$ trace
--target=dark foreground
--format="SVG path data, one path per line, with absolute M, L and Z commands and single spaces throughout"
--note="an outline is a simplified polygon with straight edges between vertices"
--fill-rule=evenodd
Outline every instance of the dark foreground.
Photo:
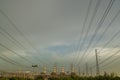
M 76 76 L 62 77 L 54 77 L 46 78 L 46 79 L 41 76 L 37 77 L 36 79 L 22 78 L 15 77 L 13 78 L 2 78 L 1 76 L 0 80 L 120 80 L 120 77 L 116 76 L 103 76 L 89 77 L 80 77 Z

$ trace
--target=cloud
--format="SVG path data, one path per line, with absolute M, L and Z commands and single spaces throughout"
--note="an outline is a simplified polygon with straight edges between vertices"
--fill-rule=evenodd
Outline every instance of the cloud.
M 115 3 L 111 9 L 100 29 L 94 34 L 95 29 L 98 27 L 98 24 L 103 15 L 104 12 L 110 0 L 102 1 L 94 20 L 92 24 L 91 29 L 88 30 L 88 26 L 91 19 L 91 17 L 94 11 L 93 11 L 95 7 L 96 1 L 93 2 L 92 5 L 90 12 L 87 19 L 83 33 L 82 34 L 82 29 L 87 9 L 89 2 L 88 0 L 39 0 L 31 1 L 33 0 L 29 0 L 23 1 L 25 0 L 18 1 L 14 0 L 10 1 L 6 0 L 1 0 L 0 3 L 0 10 L 4 11 L 9 18 L 24 35 L 27 39 L 27 40 L 20 34 L 6 17 L 0 13 L 0 27 L 4 28 L 9 34 L 15 38 L 18 42 L 16 42 L 12 39 L 2 30 L 0 30 L 0 32 L 4 33 L 5 36 L 4 36 L 0 34 L 0 43 L 4 44 L 7 47 L 16 52 L 20 55 L 30 60 L 36 64 L 42 65 L 47 64 L 52 65 L 57 62 L 60 65 L 68 65 L 72 63 L 73 59 L 75 59 L 75 63 L 79 63 L 82 56 L 83 55 L 85 54 L 85 57 L 83 58 L 83 62 L 81 65 L 84 69 L 86 61 L 87 62 L 88 62 L 90 66 L 95 64 L 95 49 L 98 49 L 98 53 L 100 51 L 99 55 L 102 60 L 103 60 L 109 56 L 110 54 L 114 54 L 116 51 L 120 49 L 119 46 L 117 47 L 114 46 L 119 45 L 119 33 L 112 41 L 111 39 L 114 35 L 116 32 L 120 30 L 119 25 L 120 17 L 119 15 L 116 19 L 107 30 L 106 32 L 105 29 L 109 24 L 119 9 L 119 5 L 118 1 L 115 1 Z M 13 54 L 14 55 L 8 53 L 12 53 L 10 52 L 0 47 L 0 52 L 5 55 L 15 60 L 24 64 L 26 63 L 17 56 Z M 19 41 L 23 46 L 23 47 L 18 44 Z M 109 44 L 107 45 L 106 45 L 109 40 L 111 40 Z M 93 35 L 96 35 L 93 40 L 92 39 Z M 11 41 L 11 40 L 16 43 L 14 45 Z M 115 57 L 119 57 L 118 53 Z M 104 32 L 105 30 L 105 34 L 101 34 Z M 5 62 L 4 66 L 7 65 Z M 88 33 L 87 37 L 85 35 Z M 32 64 L 28 64 L 29 66 Z M 3 61 L 0 62 L 4 63 Z M 7 39 L 9 38 L 10 40 Z

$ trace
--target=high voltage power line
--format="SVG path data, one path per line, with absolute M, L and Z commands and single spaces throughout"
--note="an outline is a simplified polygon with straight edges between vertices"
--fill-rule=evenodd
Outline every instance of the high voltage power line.
M 0 32 L 1 35 L 5 37 L 7 38 L 5 39 L 7 39 L 13 43 L 15 45 L 17 46 L 15 47 L 18 47 L 22 49 L 24 49 L 22 47 L 17 44 L 18 43 L 12 40 L 14 39 L 11 39 L 10 35 L 9 37 L 7 36 L 2 32 Z
M 39 53 L 39 51 L 34 48 L 30 41 L 26 38 L 26 37 L 17 27 L 6 14 L 1 10 L 0 9 L 0 13 L 8 19 L 8 20 L 12 25 L 19 33 L 29 44 L 33 49 L 34 50 L 37 52 L 35 53 Z M 37 56 L 36 59 L 42 62 L 45 62 L 41 60 L 40 60 Z M 47 61 L 49 61 L 48 59 Z
M 101 64 L 107 61 L 116 55 L 120 52 L 120 51 L 119 49 L 118 51 L 108 57 L 101 62 L 99 63 Z
M 108 25 L 103 32 L 104 33 L 100 33 L 102 34 L 99 38 L 94 45 L 94 47 L 97 43 L 101 42 L 100 41 L 106 33 L 109 28 L 115 20 L 120 14 L 120 10 L 119 10 L 116 15 L 115 15 L 111 21 Z M 89 52 L 89 53 L 90 54 L 92 51 Z
M 92 24 L 96 15 L 97 12 L 102 0 L 97 0 L 97 2 L 95 6 L 95 8 L 93 12 L 93 14 L 90 21 L 85 35 L 83 39 L 83 41 L 81 45 L 81 48 L 83 48 L 83 46 L 85 43 L 85 41 L 92 26 Z M 80 59 L 80 62 L 78 62 L 78 65 L 81 63 L 85 54 L 85 52 L 84 52 Z
M 25 47 L 12 36 L 9 33 L 0 26 L 0 29 L 5 32 L 4 33 L 6 33 L 11 39 L 14 40 L 15 42 L 12 43 L 17 44 L 17 43 L 22 46 L 21 47 L 23 47 L 24 48 Z M 22 59 L 26 60 L 26 58 L 18 54 L 19 57 L 22 57 Z M 7 36 L 4 35 L 1 31 L 0 33 L 4 36 L 7 37 Z M 1 44 L 1 46 L 4 46 L 5 47 L 4 45 Z M 8 39 L 10 40 L 9 38 Z M 6 48 L 8 49 L 7 47 Z M 15 43 L 15 42 L 17 42 Z M 29 62 L 30 62 L 30 61 Z
M 99 41 L 103 38 L 104 34 L 106 34 L 107 31 L 112 24 L 120 14 L 120 9 L 116 14 L 108 25 L 101 34 L 101 36 L 100 36 L 95 44 L 99 43 Z
M 92 37 L 89 42 L 89 44 L 87 48 L 87 49 L 84 54 L 87 53 L 88 49 L 89 49 L 93 41 L 97 34 L 97 33 L 102 26 L 103 23 L 109 12 L 115 0 L 111 0 L 109 3 L 109 4 L 106 9 L 100 21 L 99 22 L 97 27 L 94 32 Z M 87 54 L 87 55 L 88 55 L 89 54 Z
M 119 57 L 117 57 L 111 61 L 109 62 L 108 61 L 110 60 L 118 54 L 120 53 L 120 50 L 119 50 L 110 55 L 108 57 L 103 60 L 101 62 L 98 63 L 100 64 L 100 67 L 104 67 L 114 62 L 113 61 L 115 61 L 120 58 Z M 95 65 L 91 67 L 95 68 Z M 108 63 L 104 64 L 105 62 L 108 62 Z M 117 47 L 117 46 L 116 46 Z M 110 52 L 109 52 L 110 53 Z M 104 65 L 103 65 L 104 64 Z
M 0 56 L 5 59 L 19 66 L 23 65 L 19 63 L 12 59 L 1 53 Z
M 109 50 L 109 52 L 106 52 L 106 55 L 103 55 L 103 56 L 107 56 L 108 53 L 111 53 L 113 50 L 120 46 L 119 45 L 116 45 L 116 46 L 112 46 L 112 49 Z M 93 59 L 94 56 L 92 57 L 88 61 L 90 61 L 91 59 Z M 95 65 L 93 65 L 94 67 Z M 103 53 L 105 53 L 103 52 Z M 108 51 L 108 50 L 107 50 Z M 104 61 L 104 60 L 103 61 Z M 101 63 L 101 62 L 100 62 Z
M 102 66 L 103 70 L 104 68 L 105 67 L 113 63 L 115 63 L 113 62 L 119 59 L 120 59 L 119 57 L 117 57 L 115 58 Z
M 120 30 L 116 32 L 108 42 L 104 45 L 100 51 L 101 52 L 110 42 L 114 40 L 117 35 L 118 37 L 118 35 L 120 32 Z
M 1 59 L 4 61 L 13 65 L 16 65 L 14 62 L 2 57 L 1 55 L 0 58 Z
M 118 16 L 120 13 L 120 9 L 115 16 L 113 18 L 109 24 L 105 29 L 104 32 L 103 32 L 101 37 L 104 37 L 102 36 L 105 34 L 105 30 L 109 30 L 108 29 L 114 21 Z M 113 36 L 104 46 L 100 51 L 102 51 L 114 38 L 118 35 L 120 31 L 119 31 L 114 34 L 116 35 L 113 35 Z M 117 52 L 111 55 L 105 59 L 101 62 L 99 63 L 101 64 L 105 62 L 106 61 L 110 60 L 113 56 L 118 54 L 119 52 L 118 50 Z M 105 66 L 107 65 L 110 64 L 110 62 L 104 65 Z M 116 59 L 112 60 L 111 62 L 115 60 L 118 60 Z M 100 40 L 101 38 L 97 40 L 101 41 Z M 115 46 L 114 48 L 118 46 L 119 45 Z M 113 50 L 113 49 L 112 48 L 112 50 Z M 102 67 L 103 67 L 103 66 L 102 65 Z
M 26 58 L 20 55 L 14 51 L 8 48 L 4 45 L 1 43 L 0 42 L 0 46 L 6 49 L 14 54 L 15 54 L 21 58 L 22 59 L 28 62 L 34 64 Z
M 104 16 L 99 24 L 99 28 L 97 29 L 97 32 L 101 26 L 105 19 L 105 15 L 107 16 L 107 15 L 113 4 L 114 3 L 114 1 L 112 2 L 112 0 L 111 0 L 111 4 L 108 5 L 111 6 L 111 7 L 107 8 L 108 10 L 108 13 L 107 10 L 105 11 L 105 15 L 103 15 Z M 114 20 L 117 18 L 117 16 L 119 15 L 120 11 L 117 12 L 117 13 L 111 21 L 108 26 L 105 28 L 104 32 L 102 33 L 102 36 L 104 35 L 106 30 L 108 30 L 109 27 L 111 26 L 111 24 L 114 22 Z M 110 43 L 119 34 L 119 31 L 108 41 L 105 46 Z M 97 35 L 95 34 L 95 36 L 93 37 L 92 39 L 94 39 L 94 37 Z M 106 59 L 110 59 L 112 56 Z M 107 13 L 106 13 L 107 12 Z M 103 21 L 102 20 L 103 20 Z M 95 32 L 96 33 L 96 32 Z M 91 42 L 92 43 L 92 42 Z M 91 44 L 90 44 L 91 45 Z M 117 54 L 117 53 L 116 53 Z
M 4 29 L 0 26 L 0 30 L 7 34 L 13 41 L 14 39 L 14 43 L 19 44 L 17 45 L 21 46 L 21 48 L 25 49 L 25 47 L 17 40 L 12 36 Z M 4 36 L 5 36 L 1 31 L 0 33 Z
M 73 61 L 72 63 L 74 63 L 76 57 L 76 59 L 79 59 L 79 55 L 80 57 L 79 52 L 79 47 L 81 51 L 81 41 L 82 43 L 81 35 L 82 37 L 84 32 L 85 26 L 88 18 L 89 12 L 90 14 L 90 9 L 92 4 L 92 0 L 90 0 L 89 3 L 89 4 L 86 14 L 83 25 L 81 30 L 82 30 L 78 43 L 77 47 L 76 48 L 75 58 L 74 56 Z M 78 54 L 78 55 L 77 56 L 77 54 Z M 78 60 L 76 60 L 76 61 L 77 61 Z

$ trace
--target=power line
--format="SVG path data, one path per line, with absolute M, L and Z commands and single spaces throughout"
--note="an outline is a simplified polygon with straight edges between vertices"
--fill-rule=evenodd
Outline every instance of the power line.
M 120 30 L 116 32 L 108 42 L 104 45 L 100 51 L 100 52 L 113 40 L 117 35 L 118 37 L 118 35 L 120 32 Z
M 14 44 L 15 42 L 21 46 L 21 48 L 25 49 L 25 47 L 17 40 L 12 36 L 4 29 L 0 26 L 0 29 L 5 33 L 12 39 L 15 41 Z M 4 35 L 1 31 L 0 33 L 3 35 Z
M 3 59 L 8 62 L 8 61 L 12 63 L 17 66 L 22 66 L 27 67 L 29 66 L 23 65 L 21 64 L 8 57 L 6 55 L 0 54 L 2 58 L 2 59 Z M 2 56 L 3 56 L 4 57 L 2 57 Z
M 116 55 L 120 52 L 120 50 L 118 50 L 118 51 L 108 57 L 101 62 L 100 63 L 100 64 L 104 63 Z
M 110 49 L 109 52 L 107 52 L 106 55 L 103 56 L 107 56 L 107 54 L 108 53 L 109 53 L 113 51 L 113 50 L 119 46 L 120 45 L 117 45 L 112 48 L 114 49 Z M 89 61 L 94 57 L 92 57 L 87 61 Z M 93 65 L 94 67 L 96 66 L 94 65 Z M 103 53 L 103 52 L 102 51 L 102 53 Z M 100 61 L 100 63 L 101 63 L 101 62 Z
M 102 39 L 104 34 L 106 34 L 107 31 L 112 24 L 119 15 L 120 13 L 120 9 L 113 18 L 105 29 L 102 34 L 96 42 L 94 46 Z M 118 46 L 113 47 L 116 48 Z M 112 48 L 111 52 L 113 50 Z M 93 51 L 89 52 L 90 53 Z
M 1 35 L 2 35 L 11 41 L 11 42 L 17 46 L 17 44 L 16 43 L 17 43 L 22 46 L 21 47 L 24 49 L 26 48 L 12 36 L 6 30 L 1 27 L 0 28 L 2 31 L 4 31 L 4 33 L 1 32 L 0 31 Z M 33 62 L 30 61 L 30 60 L 22 56 L 17 54 L 20 57 L 26 61 L 26 60 L 30 62 L 33 64 Z M 9 37 L 6 36 L 4 33 L 6 33 Z M 12 40 L 14 40 L 13 42 Z M 9 38 L 9 37 L 11 37 Z M 12 38 L 10 39 L 10 38 Z M 11 39 L 13 39 L 11 40 Z M 14 42 L 14 41 L 16 41 Z M 17 42 L 15 43 L 15 42 Z M 19 47 L 20 48 L 20 47 Z
M 75 57 L 73 58 L 73 63 L 74 63 L 75 59 L 79 59 L 79 53 L 78 53 L 79 52 L 79 47 L 81 51 L 81 42 L 82 42 L 81 36 L 83 36 L 84 30 L 85 29 L 85 24 L 86 24 L 88 18 L 88 16 L 90 12 L 90 9 L 92 4 L 92 0 L 89 1 L 89 5 L 87 10 L 86 15 L 84 20 L 84 22 L 81 30 L 83 31 L 81 32 L 81 36 L 79 37 L 79 41 L 76 49 L 77 52 L 75 54 L 76 54 Z M 78 54 L 78 55 L 77 54 Z M 76 57 L 77 57 L 77 58 Z
M 87 48 L 89 48 L 85 51 L 87 52 L 93 41 L 97 34 L 97 33 L 102 26 L 103 23 L 109 12 L 115 0 L 111 0 L 109 3 L 109 6 L 108 4 L 107 8 L 104 13 L 99 23 L 98 24 L 97 28 L 96 28 L 92 37 Z M 89 53 L 88 52 L 88 54 L 89 54 Z
M 95 44 L 99 42 L 103 37 L 104 35 L 112 24 L 119 15 L 120 13 L 120 9 L 114 17 L 109 24 L 101 34 L 102 34 L 99 38 Z
M 102 66 L 103 67 L 107 66 L 111 64 L 115 61 L 119 59 L 120 59 L 119 57 L 114 58 L 112 61 L 111 61 L 107 63 Z M 118 54 L 120 52 L 119 50 Z
M 109 60 L 120 52 L 120 50 L 118 50 L 118 51 L 113 54 L 112 54 L 108 57 L 104 59 L 104 60 L 99 63 L 99 64 L 103 65 L 102 64 Z M 106 65 L 105 63 L 104 67 Z M 96 65 L 92 66 L 95 67 L 95 66 Z M 115 47 L 117 47 L 116 45 Z M 110 50 L 110 52 L 111 52 L 111 51 Z M 102 65 L 102 67 L 103 67 L 103 66 Z
M 96 15 L 97 12 L 99 7 L 102 0 L 97 0 L 97 2 L 95 6 L 95 10 L 94 11 L 91 19 L 89 23 L 88 28 L 86 32 L 85 37 L 84 36 L 83 41 L 81 45 L 81 48 L 83 48 L 83 46 L 85 43 L 85 41 L 92 26 L 92 24 Z M 80 62 L 78 63 L 79 65 L 82 61 L 85 54 L 85 51 L 81 57 Z
M 104 63 L 116 55 L 120 52 L 120 50 L 118 50 L 118 51 L 113 54 L 112 54 L 108 57 L 99 63 L 102 64 Z M 117 45 L 113 47 L 112 51 L 109 52 L 109 53 L 113 51 L 115 48 L 119 46 L 120 45 Z M 104 56 L 106 56 L 105 54 Z M 106 54 L 107 54 L 107 53 L 106 52 Z
M 8 38 L 9 40 L 12 41 L 12 43 L 14 43 L 14 44 L 19 44 L 25 50 L 26 48 L 10 34 L 5 29 L 2 28 L 1 25 L 0 28 L 3 32 L 6 33 L 12 40 L 11 40 L 1 32 L 0 32 L 4 37 Z M 12 41 L 13 40 L 16 41 L 14 42 Z M 16 43 L 15 43 L 16 42 Z
M 16 43 L 19 44 L 22 48 L 25 49 L 25 47 L 18 41 L 12 36 L 4 29 L 2 27 L 0 27 L 1 30 L 4 31 L 4 33 L 1 32 L 0 31 L 1 35 L 5 36 L 7 39 L 9 39 L 10 41 L 12 41 L 12 43 L 16 44 Z M 19 57 L 21 57 L 22 59 L 26 60 L 26 58 L 23 57 L 24 56 L 18 55 Z M 6 33 L 9 37 L 8 37 L 3 34 Z M 15 42 L 13 42 L 12 40 L 14 40 Z M 27 61 L 31 62 L 27 59 Z M 1 44 L 2 47 L 3 47 L 3 45 Z M 11 39 L 8 38 L 10 37 Z M 11 40 L 11 39 L 13 39 Z M 17 42 L 15 43 L 15 42 Z M 4 46 L 5 47 L 5 46 Z
M 26 61 L 29 61 L 27 62 L 34 64 L 26 58 L 18 54 L 14 51 L 8 48 L 4 45 L 1 43 L 0 42 L 0 46 L 1 46 L 6 49 L 15 54 Z
M 3 56 L 0 56 L 0 59 L 10 64 L 17 66 L 24 66 L 24 67 L 29 67 L 16 62 L 15 61 L 9 58 L 7 56 L 3 55 Z M 6 57 L 4 58 L 4 57 Z M 4 57 L 3 57 L 4 56 Z
M 101 34 L 102 34 L 96 42 L 94 46 L 98 43 L 99 43 L 99 41 L 103 38 L 104 34 L 106 34 L 107 31 L 112 24 L 119 15 L 120 14 L 120 10 L 119 10 L 116 15 L 115 15 L 111 21 L 105 29 Z M 92 51 L 88 52 L 91 53 L 91 52 Z
M 87 45 L 87 50 L 83 53 L 86 54 L 93 41 L 97 34 L 97 33 L 101 27 L 103 23 L 109 12 L 114 2 L 114 0 L 111 0 L 109 3 L 109 4 L 106 9 L 99 23 L 98 22 L 98 27 L 96 28 L 92 37 L 90 41 L 88 47 Z M 88 53 L 87 57 L 89 55 Z M 84 57 L 84 56 L 83 55 L 83 57 Z
M 1 31 L 0 34 L 5 37 L 14 44 L 18 47 L 21 48 L 21 47 L 16 44 L 16 43 L 3 33 Z
M 26 37 L 17 27 L 7 15 L 1 10 L 0 9 L 0 13 L 8 19 L 8 20 L 12 25 L 19 33 L 29 44 L 35 51 L 39 53 L 39 51 L 33 47 L 33 45 L 31 43 Z M 36 59 L 40 60 L 42 63 L 43 61 L 36 57 Z M 49 61 L 48 59 L 47 61 Z
M 2 59 L 4 61 L 13 65 L 17 65 L 15 63 L 10 61 L 6 59 L 1 56 L 0 55 L 0 59 Z

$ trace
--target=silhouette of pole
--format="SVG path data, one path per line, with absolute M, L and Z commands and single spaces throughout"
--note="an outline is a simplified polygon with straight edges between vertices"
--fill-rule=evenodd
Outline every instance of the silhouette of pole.
M 90 68 L 90 73 L 92 77 L 92 68 Z
M 78 69 L 79 73 L 78 71 L 80 77 L 81 74 L 80 67 L 81 66 L 78 66 Z
M 96 61 L 96 75 L 99 75 L 100 73 L 99 68 L 98 57 L 97 49 L 95 49 Z
M 88 64 L 86 62 L 86 76 L 88 76 Z

